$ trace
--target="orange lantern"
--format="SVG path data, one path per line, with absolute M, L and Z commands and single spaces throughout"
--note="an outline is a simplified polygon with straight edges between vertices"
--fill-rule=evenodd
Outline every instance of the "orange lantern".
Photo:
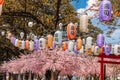
M 103 55 L 104 53 L 104 47 L 101 47 L 99 50 L 99 55 Z
M 21 44 L 21 40 L 18 40 L 17 47 L 20 48 Z
M 29 50 L 29 40 L 26 40 L 25 43 L 25 49 L 28 50 Z
M 0 0 L 0 16 L 2 12 L 2 5 L 4 2 L 4 0 Z
M 92 55 L 92 53 L 93 53 L 91 48 L 87 48 L 86 52 L 88 55 Z
M 48 48 L 52 48 L 54 38 L 50 33 L 47 37 L 47 42 L 46 47 Z
M 4 0 L 0 0 L 0 4 L 1 6 L 4 2 Z
M 71 24 L 68 24 L 67 29 L 67 35 L 68 39 L 70 39 L 71 40 L 76 38 L 76 25 L 72 24 L 74 23 L 69 23 Z
M 62 50 L 64 50 L 64 51 L 68 48 L 68 44 L 65 40 L 65 42 L 62 42 Z
M 76 46 L 78 51 L 79 50 L 82 48 L 82 42 L 81 38 L 78 38 L 76 45 L 77 44 Z

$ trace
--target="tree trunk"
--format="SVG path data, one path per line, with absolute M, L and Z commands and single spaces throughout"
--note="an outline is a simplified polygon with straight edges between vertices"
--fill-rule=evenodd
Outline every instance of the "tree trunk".
M 67 76 L 69 80 L 72 80 L 72 77 L 74 77 L 69 75 Z
M 47 70 L 45 76 L 46 80 L 50 80 L 51 78 L 51 71 L 49 70 Z
M 51 71 L 51 80 L 58 80 L 59 71 L 54 71 L 56 72 Z

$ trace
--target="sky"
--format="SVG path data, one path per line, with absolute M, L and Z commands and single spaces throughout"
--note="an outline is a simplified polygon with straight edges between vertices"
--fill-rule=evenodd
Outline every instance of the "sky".
M 91 16 L 93 17 L 91 20 L 93 25 L 96 26 L 102 30 L 103 30 L 105 38 L 105 43 L 107 44 L 111 43 L 112 44 L 116 44 L 120 43 L 120 27 L 118 26 L 107 25 L 99 24 L 96 23 L 100 23 L 98 17 L 99 16 L 95 17 Z M 74 7 L 77 12 L 80 13 L 85 10 L 91 7 L 91 5 L 95 4 L 93 5 L 95 5 L 99 4 L 98 0 L 79 0 L 78 2 L 74 1 L 70 3 L 74 6 Z M 117 28 L 110 36 L 112 37 L 108 37 L 107 38 L 106 33 L 111 30 L 110 27 L 114 27 Z M 118 25 L 120 25 L 120 19 L 118 19 L 117 24 Z M 91 12 L 93 13 L 93 11 L 89 11 L 88 14 L 92 15 Z M 98 7 L 94 6 L 93 9 L 98 9 Z

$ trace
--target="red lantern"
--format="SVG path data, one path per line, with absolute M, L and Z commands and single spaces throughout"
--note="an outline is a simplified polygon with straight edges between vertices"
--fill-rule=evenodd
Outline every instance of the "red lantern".
M 4 2 L 4 0 L 0 0 L 0 4 L 1 6 Z
M 68 46 L 68 43 L 66 42 L 62 42 L 62 50 L 65 50 L 63 51 L 67 50 Z
M 76 25 L 73 24 L 73 23 L 69 23 L 71 24 L 68 24 L 67 29 L 67 35 L 68 39 L 72 40 L 76 38 Z

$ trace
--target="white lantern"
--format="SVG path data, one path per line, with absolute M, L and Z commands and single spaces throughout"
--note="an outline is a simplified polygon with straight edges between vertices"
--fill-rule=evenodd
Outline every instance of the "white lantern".
M 82 43 L 85 45 L 86 44 L 86 40 L 84 39 L 82 39 Z
M 79 28 L 80 32 L 88 32 L 88 28 L 89 22 L 88 24 L 89 20 L 89 19 L 88 15 L 84 14 L 80 16 L 80 27 Z
M 114 54 L 114 45 L 112 45 L 111 48 L 111 54 Z
M 80 48 L 80 53 L 84 53 L 84 46 L 82 46 L 81 50 Z
M 28 26 L 30 27 L 33 27 L 33 22 L 28 22 Z
M 42 37 L 39 39 L 39 44 L 40 42 L 39 47 L 39 49 L 45 49 L 46 45 L 46 39 Z
M 61 44 L 62 42 L 62 32 L 60 31 L 56 31 L 54 35 L 54 43 L 57 44 Z
M 114 54 L 116 55 L 120 55 L 120 45 L 117 45 L 117 43 L 114 47 Z
M 3 37 L 5 35 L 5 31 L 2 31 L 1 34 Z
M 94 55 L 98 55 L 99 53 L 99 47 L 97 46 L 95 46 Z
M 18 44 L 18 39 L 16 39 L 15 41 L 15 45 L 17 48 Z
M 68 51 L 72 52 L 74 48 L 74 41 L 70 40 L 68 43 Z
M 59 28 L 61 31 L 63 24 L 62 23 L 59 23 Z
M 20 44 L 20 49 L 25 49 L 25 41 L 23 39 Z
M 93 38 L 91 37 L 87 37 L 86 42 L 87 48 L 92 48 L 92 42 Z
M 20 35 L 20 36 L 22 40 L 24 36 L 24 32 L 21 32 Z
M 29 50 L 32 51 L 34 50 L 34 43 L 31 39 L 31 41 L 29 41 Z

